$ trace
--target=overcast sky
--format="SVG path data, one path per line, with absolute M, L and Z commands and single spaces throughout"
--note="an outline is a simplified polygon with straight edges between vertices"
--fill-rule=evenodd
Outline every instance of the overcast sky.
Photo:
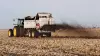
M 33 16 L 38 12 L 48 12 L 52 13 L 54 18 L 56 21 L 57 22 L 71 22 L 75 21 L 79 23 L 80 24 L 88 24 L 86 25 L 91 24 L 89 25 L 98 24 L 99 26 L 100 22 L 100 0 L 0 0 L 0 27 L 1 29 L 6 28 L 4 29 L 9 28 L 13 28 L 13 19 L 16 18 L 24 18 L 26 16 L 31 15 L 29 16 Z

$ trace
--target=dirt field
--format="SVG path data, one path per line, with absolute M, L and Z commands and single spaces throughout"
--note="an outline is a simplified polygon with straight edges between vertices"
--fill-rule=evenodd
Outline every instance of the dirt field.
M 17 37 L 10 37 L 12 38 L 7 37 L 7 30 L 0 30 L 0 56 L 3 55 L 8 56 L 12 55 L 10 56 L 18 56 L 16 55 L 21 56 L 96 56 L 96 55 L 100 56 L 100 39 L 93 38 L 95 39 L 89 38 L 91 39 L 83 38 L 66 38 L 68 37 L 64 38 L 57 38 L 59 37 L 53 38 L 35 38 L 21 37 L 15 38 Z

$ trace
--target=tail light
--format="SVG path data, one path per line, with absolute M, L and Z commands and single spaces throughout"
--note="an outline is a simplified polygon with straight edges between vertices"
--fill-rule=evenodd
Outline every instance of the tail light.
M 40 26 L 39 22 L 38 24 L 37 22 L 36 26 Z
M 36 25 L 37 30 L 38 29 L 40 28 L 40 24 L 38 22 Z

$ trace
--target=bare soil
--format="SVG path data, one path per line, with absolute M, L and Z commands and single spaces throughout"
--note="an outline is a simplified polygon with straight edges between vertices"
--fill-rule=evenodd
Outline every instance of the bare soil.
M 83 38 L 66 38 L 68 37 L 62 38 L 57 38 L 59 37 L 53 38 L 52 37 L 46 38 L 48 37 L 40 38 L 36 38 L 20 37 L 8 37 L 7 32 L 7 30 L 0 30 L 0 56 L 4 56 L 2 55 L 7 56 L 100 56 L 100 39 L 98 38 L 99 39 L 93 38 L 95 39 L 89 38 L 91 39 Z

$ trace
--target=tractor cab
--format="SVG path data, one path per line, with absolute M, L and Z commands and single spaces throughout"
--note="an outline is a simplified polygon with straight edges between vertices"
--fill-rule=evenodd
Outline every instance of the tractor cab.
M 14 18 L 13 22 L 14 20 L 14 25 L 17 26 L 24 26 L 24 19 L 19 19 L 15 20 Z
M 43 36 L 41 35 L 51 36 L 51 28 L 54 28 L 52 26 L 54 23 L 53 18 L 51 13 L 44 12 L 41 12 L 37 13 L 34 17 L 28 16 L 26 16 L 26 17 L 22 19 L 18 18 L 13 20 L 14 22 L 13 21 L 14 26 L 13 29 L 9 29 L 8 32 L 8 36 L 10 37 L 15 36 L 13 37 L 18 37 L 29 36 L 30 37 L 35 36 L 35 37 L 40 35 Z

